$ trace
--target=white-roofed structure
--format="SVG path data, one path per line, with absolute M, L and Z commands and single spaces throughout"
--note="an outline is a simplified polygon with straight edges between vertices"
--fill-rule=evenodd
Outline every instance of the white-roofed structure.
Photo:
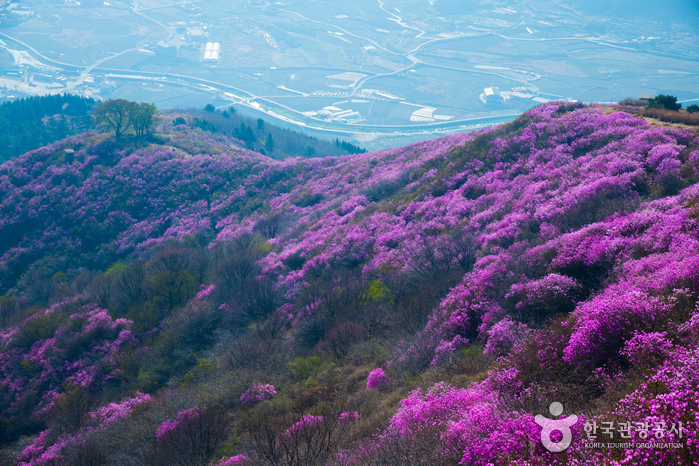
M 209 42 L 205 44 L 204 60 L 214 60 L 218 61 L 220 56 L 220 43 L 216 42 Z
M 479 98 L 483 104 L 489 104 L 501 102 L 504 100 L 508 100 L 510 96 L 509 93 L 502 94 L 499 88 L 494 86 L 491 86 L 484 89 L 483 92 L 479 96 Z

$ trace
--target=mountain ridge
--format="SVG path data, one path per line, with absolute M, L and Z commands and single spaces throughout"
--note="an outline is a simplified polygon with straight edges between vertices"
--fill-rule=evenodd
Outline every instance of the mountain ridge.
M 640 448 L 586 450 L 584 423 L 607 420 L 690 422 L 699 408 L 674 401 L 692 395 L 696 355 L 696 292 L 699 288 L 695 205 L 698 199 L 699 137 L 689 128 L 655 127 L 617 107 L 605 108 L 553 103 L 535 108 L 510 124 L 382 151 L 334 158 L 271 160 L 226 139 L 215 140 L 196 130 L 166 129 L 214 154 L 185 155 L 153 145 L 126 154 L 108 142 L 91 146 L 82 135 L 33 152 L 0 166 L 0 238 L 4 326 L 2 345 L 4 437 L 8 443 L 24 436 L 20 465 L 76 460 L 99 437 L 114 450 L 98 449 L 109 464 L 195 464 L 191 458 L 166 456 L 164 446 L 204 419 L 231 430 L 195 463 L 205 465 L 225 455 L 230 464 L 294 463 L 300 456 L 306 464 L 383 464 L 404 456 L 416 464 L 553 464 L 630 458 L 635 465 L 647 452 Z M 559 456 L 540 445 L 534 414 L 547 415 L 552 401 L 564 402 L 566 413 L 580 413 L 572 446 Z M 657 464 L 697 460 L 695 433 L 687 425 L 685 438 L 668 432 L 667 441 L 683 443 L 680 449 L 651 451 Z M 96 428 L 97 407 L 111 401 L 125 407 L 109 426 Z M 68 145 L 78 148 L 74 162 L 43 165 Z M 80 397 L 93 400 L 70 426 L 64 421 Z M 118 435 L 130 429 L 128 448 L 116 446 Z M 36 371 L 28 380 L 22 370 Z

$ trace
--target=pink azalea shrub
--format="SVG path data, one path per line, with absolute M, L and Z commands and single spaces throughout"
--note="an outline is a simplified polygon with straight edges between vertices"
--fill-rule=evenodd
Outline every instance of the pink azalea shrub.
M 390 378 L 387 376 L 382 368 L 375 368 L 369 375 L 367 381 L 366 388 L 372 390 L 380 390 L 385 387 L 390 383 Z
M 163 422 L 157 430 L 156 433 L 156 438 L 158 442 L 162 442 L 168 438 L 174 430 L 181 429 L 199 418 L 203 411 L 206 411 L 206 407 L 195 406 L 187 410 L 180 411 L 175 419 L 169 419 Z
M 206 286 L 202 285 L 201 289 L 197 294 L 194 299 L 197 301 L 199 301 L 203 300 L 208 297 L 212 294 L 216 287 L 213 283 L 212 285 Z
M 313 415 L 309 413 L 304 415 L 301 419 L 293 424 L 284 432 L 280 435 L 280 439 L 288 440 L 296 437 L 304 432 L 315 430 L 323 423 L 324 417 Z
M 639 430 L 633 436 L 641 441 L 661 443 L 680 443 L 687 446 L 678 450 L 657 449 L 649 451 L 642 448 L 629 448 L 624 451 L 624 462 L 631 464 L 649 463 L 656 464 L 699 464 L 699 431 L 697 427 L 699 419 L 699 399 L 696 395 L 699 384 L 699 348 L 688 349 L 679 349 L 674 352 L 672 358 L 666 360 L 658 371 L 648 376 L 638 389 L 627 395 L 621 400 L 619 406 L 612 414 L 635 423 L 649 423 L 650 434 L 644 439 Z
M 484 353 L 494 356 L 501 356 L 506 355 L 515 344 L 523 340 L 529 333 L 528 327 L 524 324 L 515 322 L 508 318 L 505 318 L 489 329 L 487 333 L 488 337 L 486 345 L 484 349 Z
M 140 405 L 151 401 L 151 396 L 137 391 L 133 397 L 127 398 L 118 403 L 110 403 L 109 405 L 101 407 L 89 414 L 90 418 L 101 426 L 104 427 L 120 419 L 128 417 L 135 408 Z
M 580 289 L 580 285 L 572 278 L 556 273 L 552 273 L 538 280 L 524 281 L 512 285 L 505 298 L 515 301 L 515 315 L 522 319 L 530 322 L 539 323 L 557 313 L 566 313 L 571 311 L 575 306 Z
M 273 385 L 265 384 L 267 385 L 259 384 L 255 384 L 249 388 L 241 395 L 240 399 L 243 403 L 251 405 L 257 404 L 261 401 L 271 399 L 273 395 L 277 393 Z
M 249 459 L 244 455 L 240 454 L 241 455 L 237 455 L 230 457 L 224 457 L 218 462 L 212 464 L 212 466 L 240 466 L 248 463 Z
M 380 464 L 383 457 L 385 461 L 401 447 L 406 461 L 430 458 L 434 461 L 444 461 L 450 464 L 485 465 L 517 457 L 528 451 L 530 438 L 537 436 L 539 431 L 531 415 L 512 412 L 499 402 L 497 394 L 484 386 L 476 386 L 470 389 L 458 389 L 441 382 L 424 392 L 418 388 L 401 402 L 401 406 L 389 422 L 389 426 L 370 442 L 350 452 L 339 455 L 339 464 L 345 465 L 362 464 Z
M 689 320 L 688 320 L 679 326 L 678 331 L 682 337 L 683 342 L 687 345 L 695 347 L 699 346 L 699 310 L 695 309 L 694 313 L 692 315 Z M 699 308 L 699 302 L 696 307 Z
M 227 439 L 230 419 L 226 413 L 216 409 L 210 409 L 205 406 L 195 406 L 189 409 L 180 411 L 175 419 L 168 419 L 159 426 L 155 433 L 155 447 L 152 458 L 153 462 L 160 466 L 175 464 L 209 464 L 217 451 Z M 239 457 L 236 461 L 242 461 Z
M 637 288 L 616 286 L 608 287 L 608 292 L 593 299 L 583 304 L 575 311 L 576 321 L 575 328 L 564 354 L 565 361 L 572 363 L 598 363 L 618 353 L 622 348 L 625 342 L 631 338 L 635 331 L 650 327 L 654 320 L 665 319 L 670 312 L 670 307 L 659 299 Z
M 654 366 L 663 362 L 672 354 L 674 347 L 671 341 L 667 341 L 667 332 L 654 332 L 650 333 L 642 332 L 636 332 L 633 337 L 626 341 L 623 348 L 621 349 L 620 354 L 626 357 L 633 365 L 638 366 L 646 365 L 649 366 Z
M 349 412 L 345 412 L 341 413 L 338 417 L 338 422 L 341 422 L 349 420 L 358 419 L 362 416 L 356 411 L 351 411 Z
M 443 365 L 452 359 L 457 350 L 467 345 L 469 340 L 457 334 L 451 341 L 446 341 L 442 340 L 435 350 L 435 355 L 431 363 L 434 366 L 439 366 Z
M 0 360 L 0 385 L 5 391 L 1 400 L 7 413 L 14 413 L 16 408 L 28 403 L 34 406 L 38 415 L 49 411 L 65 386 L 76 384 L 86 389 L 100 386 L 106 381 L 119 375 L 113 367 L 118 363 L 120 350 L 136 345 L 137 341 L 130 330 L 132 322 L 127 319 L 113 319 L 109 312 L 94 305 L 79 307 L 71 301 L 56 305 L 25 320 L 5 342 L 5 347 Z M 29 339 L 32 328 L 38 325 L 55 329 L 48 338 L 35 340 Z
M 49 429 L 44 431 L 36 438 L 34 442 L 25 448 L 19 456 L 16 464 L 19 466 L 50 466 L 61 463 L 64 459 L 64 449 L 70 446 L 82 444 L 85 440 L 81 434 L 71 434 L 61 435 L 56 438 L 50 439 L 52 431 Z
M 43 430 L 34 441 L 22 451 L 18 458 L 18 465 L 25 466 L 49 466 L 57 464 L 63 464 L 66 449 L 79 447 L 85 444 L 89 437 L 110 426 L 117 421 L 128 418 L 136 407 L 151 400 L 150 395 L 137 392 L 134 396 L 123 400 L 119 403 L 112 403 L 89 413 L 87 417 L 97 425 L 95 426 L 81 427 L 77 432 L 66 434 L 57 434 L 54 429 Z

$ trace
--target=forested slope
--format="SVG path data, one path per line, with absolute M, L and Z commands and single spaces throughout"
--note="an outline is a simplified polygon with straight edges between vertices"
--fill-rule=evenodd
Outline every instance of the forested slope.
M 3 103 L 0 107 L 0 162 L 7 160 L 71 135 L 82 133 L 90 129 L 92 124 L 89 112 L 95 104 L 95 100 L 66 94 L 27 98 Z

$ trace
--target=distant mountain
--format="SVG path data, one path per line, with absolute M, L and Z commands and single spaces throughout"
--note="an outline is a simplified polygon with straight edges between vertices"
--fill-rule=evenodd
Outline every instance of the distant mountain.
M 696 207 L 699 202 L 699 137 L 687 127 L 648 122 L 623 109 L 554 102 L 532 109 L 510 124 L 383 151 L 328 158 L 274 160 L 244 148 L 245 142 L 184 125 L 160 124 L 155 141 L 139 146 L 116 142 L 104 135 L 78 135 L 0 165 L 0 375 L 1 434 L 6 464 L 39 465 L 58 464 L 316 465 L 443 464 L 590 464 L 623 460 L 629 464 L 691 464 L 699 459 L 693 423 L 698 415 L 699 245 Z M 611 421 L 639 427 L 631 432 L 645 443 L 679 444 L 679 448 L 586 447 L 584 441 Z M 558 454 L 541 444 L 543 416 L 551 419 L 560 412 L 558 401 L 573 422 L 570 446 Z M 75 159 L 66 163 L 61 152 L 74 147 Z M 614 443 L 599 430 L 595 443 Z

